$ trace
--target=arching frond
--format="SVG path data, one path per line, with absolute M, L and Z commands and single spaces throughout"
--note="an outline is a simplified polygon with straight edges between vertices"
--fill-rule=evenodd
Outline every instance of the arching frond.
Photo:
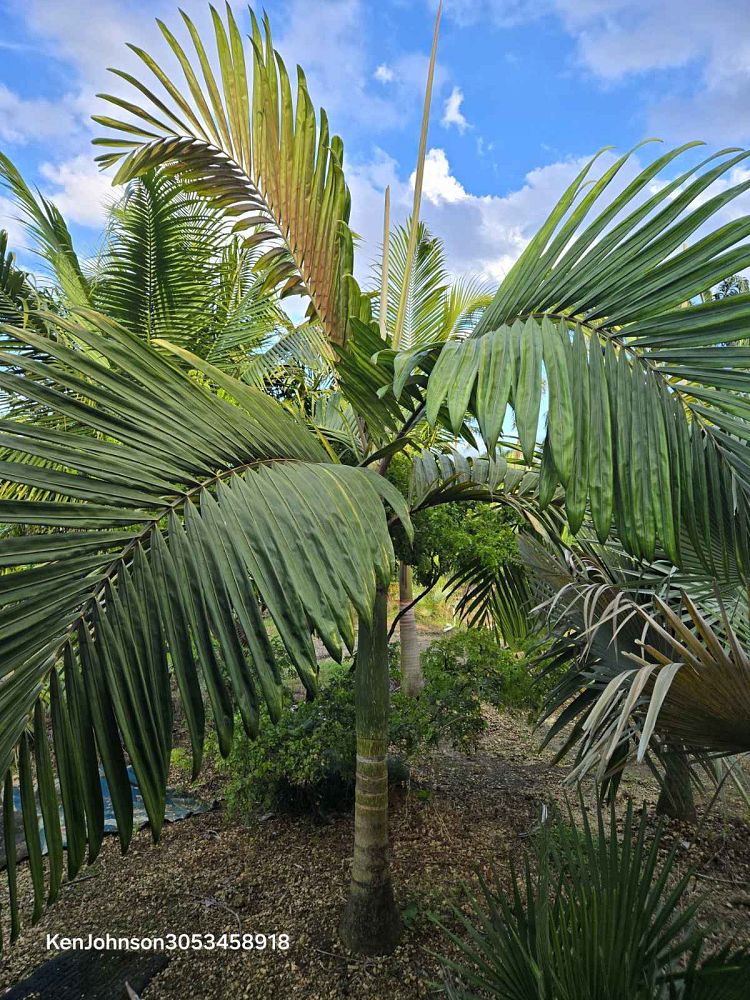
M 32 250 L 37 253 L 47 265 L 66 299 L 72 306 L 83 307 L 91 305 L 91 290 L 74 249 L 71 236 L 65 221 L 56 206 L 40 194 L 34 194 L 11 161 L 0 152 L 0 185 L 7 188 L 18 207 L 21 221 L 25 226 L 33 242 Z
M 59 843 L 57 782 L 65 816 L 70 876 L 99 850 L 104 827 L 98 762 L 107 776 L 123 848 L 132 833 L 132 802 L 124 755 L 133 765 L 155 838 L 162 825 L 172 735 L 170 671 L 175 675 L 192 744 L 195 770 L 201 764 L 207 700 L 222 752 L 230 748 L 235 703 L 248 733 L 257 732 L 261 702 L 276 719 L 281 705 L 280 675 L 260 608 L 265 605 L 305 686 L 315 690 L 317 667 L 311 632 L 316 631 L 335 658 L 354 645 L 354 614 L 369 623 L 377 584 L 387 586 L 394 565 L 383 500 L 409 525 L 405 501 L 388 482 L 371 471 L 336 464 L 309 429 L 268 396 L 195 359 L 223 392 L 214 395 L 136 336 L 91 311 L 80 320 L 48 317 L 74 346 L 6 326 L 17 347 L 2 354 L 1 388 L 42 402 L 91 432 L 85 435 L 5 419 L 0 422 L 0 443 L 16 450 L 17 460 L 0 462 L 3 479 L 52 491 L 57 501 L 0 500 L 0 523 L 41 526 L 44 532 L 0 539 L 0 648 L 0 773 L 4 777 L 6 817 L 11 808 L 14 780 L 19 780 L 35 897 L 34 920 L 41 914 L 45 890 L 32 774 L 34 770 L 47 842 Z M 50 851 L 49 897 L 57 895 L 62 874 L 62 851 Z M 9 851 L 8 879 L 15 880 L 15 860 Z M 48 731 L 50 720 L 56 770 L 52 767 Z M 14 935 L 17 931 L 17 901 L 12 897 Z M 27 730 L 34 720 L 33 748 Z
M 750 296 L 741 295 L 689 305 L 706 287 L 750 262 L 750 216 L 722 224 L 685 250 L 684 243 L 750 186 L 750 180 L 723 186 L 715 195 L 711 186 L 750 154 L 725 150 L 664 184 L 651 184 L 688 147 L 681 147 L 655 160 L 608 202 L 604 193 L 630 157 L 624 155 L 593 184 L 584 184 L 594 161 L 581 172 L 509 273 L 469 340 L 448 342 L 437 357 L 413 356 L 410 367 L 429 365 L 426 415 L 432 423 L 446 403 L 456 428 L 472 412 L 491 454 L 502 430 L 507 408 L 512 408 L 523 453 L 530 462 L 540 437 L 544 440 L 542 476 L 564 488 L 569 526 L 577 533 L 588 509 L 598 535 L 603 541 L 614 527 L 629 552 L 650 561 L 658 548 L 679 564 L 681 530 L 687 530 L 698 552 L 704 539 L 707 560 L 718 546 L 723 562 L 734 560 L 746 572 L 750 566 L 747 543 L 750 513 L 750 411 L 743 398 L 750 388 L 750 352 L 737 344 L 748 336 Z M 542 431 L 543 398 L 546 405 L 546 431 Z M 405 377 L 397 357 L 393 368 Z
M 220 83 L 215 78 L 207 52 L 192 21 L 182 13 L 193 51 L 190 56 L 166 24 L 157 22 L 180 67 L 185 82 L 181 86 L 146 53 L 131 45 L 156 80 L 156 94 L 126 72 L 112 71 L 136 89 L 144 106 L 114 96 L 102 95 L 115 108 L 126 113 L 128 120 L 98 114 L 94 119 L 111 133 L 94 141 L 109 149 L 98 158 L 103 166 L 120 165 L 114 181 L 123 183 L 159 165 L 176 175 L 235 219 L 235 231 L 247 233 L 249 243 L 263 248 L 262 264 L 269 287 L 279 287 L 283 294 L 306 293 L 331 342 L 344 344 L 349 316 L 369 318 L 368 301 L 362 298 L 353 277 L 353 246 L 348 224 L 351 201 L 342 170 L 343 144 L 337 136 L 331 137 L 325 112 L 321 111 L 318 125 L 303 72 L 298 70 L 296 101 L 285 66 L 273 47 L 268 21 L 260 28 L 253 12 L 251 46 L 247 52 L 229 4 L 225 21 L 212 9 Z
M 333 353 L 321 327 L 316 324 L 306 323 L 299 327 L 292 327 L 269 339 L 270 343 L 261 346 L 254 352 L 248 355 L 240 367 L 240 372 L 243 379 L 260 387 L 273 381 L 275 375 L 281 375 L 292 366 L 301 369 L 330 371 L 333 363 Z

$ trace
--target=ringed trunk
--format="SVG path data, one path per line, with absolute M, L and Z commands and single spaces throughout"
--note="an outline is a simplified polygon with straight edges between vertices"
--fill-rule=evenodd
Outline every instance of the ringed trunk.
M 666 750 L 664 758 L 665 770 L 664 781 L 657 804 L 656 811 L 658 815 L 662 815 L 687 822 L 694 822 L 697 816 L 688 760 L 683 748 L 671 747 Z
M 401 617 L 399 624 L 401 679 L 401 690 L 410 697 L 418 697 L 424 687 L 424 679 L 422 674 L 414 608 L 410 607 Z M 399 570 L 399 610 L 401 611 L 413 602 L 413 593 L 412 567 L 401 562 Z
M 388 856 L 388 778 L 387 769 L 389 686 L 387 649 L 387 591 L 377 589 L 372 630 L 360 621 L 355 673 L 356 741 L 355 829 L 354 850 L 348 899 L 339 925 L 339 933 L 344 944 L 353 952 L 371 955 L 387 954 L 393 951 L 401 935 L 401 922 L 391 883 Z

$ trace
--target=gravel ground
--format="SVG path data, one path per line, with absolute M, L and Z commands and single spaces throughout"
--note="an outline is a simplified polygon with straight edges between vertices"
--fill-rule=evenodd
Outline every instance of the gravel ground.
M 518 859 L 544 804 L 563 803 L 562 768 L 550 766 L 522 716 L 489 714 L 489 729 L 479 752 L 471 757 L 452 752 L 436 755 L 415 770 L 411 786 L 396 792 L 392 805 L 393 878 L 407 927 L 401 946 L 388 958 L 363 960 L 344 954 L 335 932 L 347 882 L 354 824 L 348 814 L 317 825 L 306 819 L 269 816 L 244 829 L 221 809 L 165 828 L 160 844 L 154 846 L 147 830 L 136 835 L 129 854 L 122 857 L 115 841 L 109 837 L 98 861 L 63 890 L 62 898 L 33 929 L 26 926 L 17 944 L 7 950 L 0 966 L 0 984 L 13 985 L 50 956 L 45 947 L 46 933 L 156 935 L 168 933 L 289 933 L 289 951 L 178 953 L 144 991 L 143 1000 L 235 998 L 416 1000 L 438 994 L 439 964 L 430 951 L 445 948 L 445 941 L 427 917 L 430 911 L 444 915 L 460 881 L 474 881 L 477 870 L 492 864 L 504 872 L 511 858 Z M 697 831 L 672 822 L 667 835 L 678 847 L 679 866 L 696 865 L 701 873 L 690 892 L 707 896 L 703 919 L 717 936 L 750 943 L 750 830 L 731 801 L 713 812 Z M 653 807 L 657 791 L 646 771 L 638 770 L 627 777 L 624 792 Z M 31 890 L 24 870 L 19 884 L 28 914 Z M 220 778 L 209 775 L 203 794 L 220 794 Z

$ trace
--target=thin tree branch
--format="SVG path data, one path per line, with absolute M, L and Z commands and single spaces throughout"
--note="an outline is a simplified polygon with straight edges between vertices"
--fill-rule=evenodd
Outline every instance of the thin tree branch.
M 425 597 L 428 593 L 432 591 L 437 584 L 440 578 L 438 575 L 431 584 L 427 587 L 413 600 L 403 608 L 399 610 L 392 623 L 388 633 L 389 643 L 401 618 Z

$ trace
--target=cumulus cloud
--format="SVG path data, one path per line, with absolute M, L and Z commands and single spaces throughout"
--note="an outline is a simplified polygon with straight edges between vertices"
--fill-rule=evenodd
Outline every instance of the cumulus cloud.
M 466 118 L 461 109 L 464 101 L 464 94 L 460 87 L 454 86 L 451 93 L 444 104 L 441 123 L 444 127 L 449 128 L 455 126 L 462 135 L 470 126 Z
M 58 163 L 43 163 L 40 168 L 41 175 L 52 187 L 44 192 L 56 205 L 67 220 L 86 226 L 100 226 L 104 220 L 107 206 L 113 201 L 117 191 L 111 186 L 111 178 L 100 173 L 90 156 L 82 154 L 71 159 Z
M 501 195 L 473 193 L 456 177 L 444 150 L 432 147 L 426 158 L 422 217 L 433 233 L 444 241 L 449 267 L 454 275 L 469 275 L 500 283 L 564 192 L 590 157 L 566 159 L 540 166 L 528 172 L 519 187 Z M 400 176 L 397 162 L 381 150 L 370 161 L 355 168 L 349 175 L 353 198 L 353 226 L 362 238 L 357 264 L 359 278 L 367 278 L 369 264 L 378 256 L 382 233 L 383 193 L 387 184 L 392 192 L 392 218 L 397 222 L 405 221 L 412 209 L 414 174 L 407 181 Z M 750 213 L 750 190 L 720 211 L 712 221 L 690 237 L 691 244 L 720 225 Z M 734 185 L 750 181 L 750 169 L 741 164 L 733 168 L 702 194 L 704 201 Z M 644 165 L 635 155 L 620 171 L 604 198 L 608 201 L 626 186 Z M 615 153 L 605 153 L 598 160 L 592 176 L 597 177 L 613 164 Z M 648 197 L 661 182 L 655 180 L 641 196 Z
M 288 64 L 298 63 L 304 67 L 313 101 L 325 107 L 336 129 L 349 132 L 365 127 L 368 132 L 408 128 L 419 114 L 427 75 L 428 55 L 420 52 L 404 52 L 387 64 L 381 64 L 373 71 L 366 30 L 363 0 L 316 0 L 314 17 L 310 17 L 308 0 L 289 0 L 289 6 L 275 42 Z M 445 71 L 438 65 L 434 86 L 438 92 L 445 79 Z
M 747 115 L 750 98 L 750 41 L 747 6 L 727 0 L 663 0 L 656 4 L 642 0 L 556 0 L 566 27 L 577 39 L 579 61 L 603 80 L 615 81 L 632 74 L 680 68 L 691 68 L 691 85 L 671 93 L 668 84 L 661 88 L 662 94 L 653 101 L 649 114 L 649 126 L 657 132 L 677 139 L 699 137 L 717 142 L 733 142 L 750 138 L 750 120 Z
M 550 164 L 530 171 L 521 187 L 503 196 L 472 194 L 453 173 L 445 150 L 432 147 L 426 157 L 422 217 L 433 232 L 444 240 L 449 267 L 455 275 L 467 274 L 499 282 L 582 166 L 584 160 L 573 160 Z M 412 209 L 414 173 L 406 180 L 400 176 L 397 162 L 381 149 L 369 162 L 356 166 L 348 175 L 352 191 L 353 227 L 363 240 L 357 260 L 359 278 L 367 278 L 369 263 L 377 257 L 382 236 L 383 194 L 386 185 L 390 185 L 392 193 L 392 216 L 395 221 L 405 221 Z
M 74 116 L 66 106 L 65 102 L 54 102 L 42 99 L 24 99 L 0 82 L 0 141 L 10 144 L 21 145 L 31 141 L 54 138 L 64 135 L 77 126 Z
M 395 79 L 395 75 L 392 69 L 386 64 L 379 64 L 377 67 L 373 75 L 378 82 L 385 83 L 390 83 Z

